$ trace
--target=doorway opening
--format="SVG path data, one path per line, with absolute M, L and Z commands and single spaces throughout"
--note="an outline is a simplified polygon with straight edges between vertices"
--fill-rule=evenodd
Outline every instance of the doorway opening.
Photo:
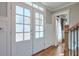
M 58 42 L 60 43 L 64 41 L 64 26 L 67 25 L 67 15 L 66 14 L 62 14 L 57 16 L 56 17 L 56 26 L 57 38 Z
M 59 43 L 63 43 L 65 41 L 64 38 L 64 27 L 65 25 L 69 25 L 69 17 L 70 9 L 66 10 L 55 13 L 55 17 L 56 25 L 56 31 L 57 43 L 54 45 L 58 45 Z
M 64 55 L 65 44 L 64 33 L 64 29 L 65 27 L 63 26 L 68 25 L 68 19 L 69 21 L 68 16 L 68 14 L 62 13 L 64 14 L 60 14 L 56 15 L 56 31 L 57 43 L 56 44 L 57 48 L 57 52 L 61 51 L 60 52 L 60 55 Z

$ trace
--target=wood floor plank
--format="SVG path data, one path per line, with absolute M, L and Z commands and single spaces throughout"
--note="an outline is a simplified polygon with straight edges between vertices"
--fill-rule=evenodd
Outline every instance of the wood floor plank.
M 64 56 L 64 49 L 62 45 L 61 44 L 57 47 L 54 47 L 52 46 L 47 49 L 44 50 L 39 53 L 38 53 L 35 55 L 33 56 Z

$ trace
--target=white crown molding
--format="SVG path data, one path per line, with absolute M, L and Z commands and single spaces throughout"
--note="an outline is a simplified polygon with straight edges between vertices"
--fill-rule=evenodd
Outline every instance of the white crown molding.
M 70 3 L 62 6 L 58 8 L 52 9 L 52 11 L 56 11 L 63 8 L 67 7 L 74 4 L 79 3 L 77 2 L 72 2 L 74 3 Z
M 68 4 L 67 4 L 54 9 L 47 6 L 43 4 L 46 8 L 52 12 L 56 11 L 63 8 L 67 7 L 74 4 L 79 3 L 77 2 L 73 2 Z M 42 3 L 41 2 L 41 4 L 42 4 Z

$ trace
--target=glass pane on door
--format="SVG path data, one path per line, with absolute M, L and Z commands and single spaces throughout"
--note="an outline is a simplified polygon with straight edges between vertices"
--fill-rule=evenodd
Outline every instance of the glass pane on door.
M 30 40 L 30 33 L 24 33 L 24 40 Z
M 20 23 L 23 24 L 23 16 L 17 15 L 16 16 L 16 23 Z
M 30 10 L 28 9 L 24 9 L 24 15 L 30 17 Z
M 24 32 L 30 32 L 30 25 L 24 25 Z
M 43 32 L 40 32 L 40 38 L 43 38 Z
M 16 14 L 24 15 L 23 14 L 23 8 L 19 6 L 16 6 Z
M 23 24 L 16 24 L 16 32 L 23 32 Z
M 39 26 L 36 26 L 35 29 L 35 31 L 40 31 L 40 30 Z
M 40 23 L 39 19 L 36 19 L 35 21 L 35 25 L 40 25 Z
M 39 13 L 35 13 L 35 18 L 38 19 L 39 19 Z
M 23 33 L 16 33 L 16 42 L 23 41 Z
M 35 32 L 35 37 L 36 39 L 39 38 L 39 32 Z
M 29 17 L 25 17 L 24 20 L 24 24 L 30 24 L 30 18 Z
M 43 26 L 40 26 L 40 31 L 43 31 Z

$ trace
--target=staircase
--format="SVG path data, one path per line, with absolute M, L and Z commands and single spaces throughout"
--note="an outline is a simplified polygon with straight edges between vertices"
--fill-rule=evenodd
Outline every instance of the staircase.
M 64 36 L 65 44 L 64 55 L 67 56 L 79 56 L 79 48 L 78 50 L 79 46 L 79 23 L 77 23 L 77 24 L 71 27 L 68 26 L 70 25 L 65 25 L 64 28 Z

